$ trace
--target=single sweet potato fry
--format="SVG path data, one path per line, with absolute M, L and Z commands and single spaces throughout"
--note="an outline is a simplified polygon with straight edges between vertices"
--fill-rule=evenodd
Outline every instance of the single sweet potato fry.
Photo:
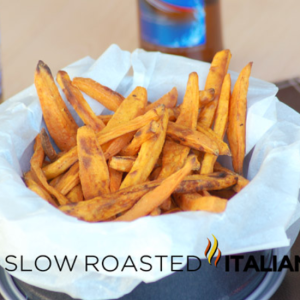
M 136 160 L 136 157 L 132 156 L 114 156 L 109 160 L 109 164 L 108 164 L 110 168 L 116 170 L 120 172 L 126 172 L 126 173 L 130 172 L 130 171 L 134 164 Z
M 148 214 L 152 212 L 156 208 L 164 202 L 173 193 L 176 188 L 184 178 L 187 174 L 188 175 L 195 165 L 199 164 L 197 159 L 195 155 L 191 155 L 187 160 L 183 168 L 178 171 L 162 181 L 162 183 L 156 188 L 145 195 L 128 211 L 120 217 L 117 218 L 116 221 L 131 221 Z
M 214 171 L 219 172 L 226 172 L 233 175 L 237 176 L 237 182 L 235 186 L 233 186 L 233 190 L 237 193 L 243 189 L 247 184 L 248 186 L 249 180 L 243 177 L 243 176 L 236 173 L 222 166 L 220 163 L 216 162 L 214 166 Z
M 203 125 L 210 128 L 212 125 L 214 119 L 216 108 L 217 108 L 220 94 L 224 78 L 227 73 L 229 64 L 231 58 L 231 54 L 229 50 L 223 50 L 216 53 L 213 59 L 207 78 L 205 86 L 205 90 L 212 88 L 215 90 L 215 99 L 207 104 L 201 111 L 199 117 L 199 121 Z
M 229 107 L 229 103 L 231 91 L 231 81 L 230 74 L 226 74 L 223 83 L 220 95 L 218 106 L 216 110 L 214 126 L 213 131 L 222 139 L 223 139 L 227 128 L 228 116 Z
M 162 179 L 166 178 L 172 174 L 180 169 L 182 165 L 185 161 L 190 150 L 188 147 L 178 144 L 175 142 L 166 139 L 163 149 L 162 164 L 162 168 L 160 173 L 158 177 L 158 179 Z
M 139 129 L 147 124 L 153 120 L 157 120 L 159 117 L 155 109 L 150 111 L 149 111 L 143 115 L 135 118 L 127 122 L 110 129 L 106 130 L 109 125 L 100 132 L 97 133 L 97 139 L 99 144 L 102 145 L 112 140 L 128 133 L 130 133 Z
M 243 163 L 245 155 L 246 143 L 246 121 L 247 101 L 247 97 L 249 82 L 250 72 L 251 74 L 252 63 L 250 63 L 243 68 L 243 69 L 239 75 L 234 87 L 229 106 L 229 114 L 227 135 L 230 147 L 232 154 L 232 160 L 233 168 L 235 172 L 241 175 L 243 174 Z
M 71 189 L 71 190 L 66 196 L 71 203 L 76 203 L 84 200 L 81 184 L 79 184 L 77 185 Z
M 215 196 L 202 196 L 196 193 L 197 194 L 187 194 L 189 195 L 181 194 L 177 194 L 175 198 L 175 200 L 179 207 L 184 211 L 206 211 L 214 213 L 219 213 L 223 212 L 226 208 L 227 203 L 227 199 L 223 199 Z
M 111 193 L 113 193 L 119 190 L 122 181 L 123 173 L 123 172 L 118 171 L 111 168 L 109 168 L 110 180 L 110 189 Z
M 132 207 L 141 197 L 161 184 L 163 180 L 161 179 L 132 186 L 107 195 L 102 195 L 93 199 L 74 204 L 62 206 L 59 209 L 65 213 L 89 222 L 95 222 L 104 221 L 118 214 L 126 211 Z M 175 190 L 176 193 L 188 193 L 199 192 L 205 190 L 216 190 L 225 188 L 235 185 L 237 177 L 233 175 L 222 172 L 220 173 L 214 173 L 207 175 L 194 175 L 186 176 L 183 181 L 179 184 Z M 192 168 L 196 168 L 200 166 L 197 164 L 196 166 L 192 166 Z
M 176 188 L 176 193 L 187 193 L 192 192 L 190 193 L 199 192 L 205 190 L 219 190 L 234 186 L 237 181 L 237 175 L 229 174 L 225 172 L 215 172 L 217 173 L 212 173 L 205 175 L 196 174 L 192 175 L 186 176 L 183 182 Z
M 199 93 L 199 108 L 201 108 L 205 106 L 207 104 L 213 100 L 214 100 L 215 94 L 215 90 L 212 88 L 211 88 L 207 90 L 200 90 Z
M 231 84 L 230 74 L 227 74 L 224 79 L 218 105 L 216 112 L 214 126 L 213 130 L 219 138 L 223 140 L 227 126 L 228 116 L 229 104 Z M 217 158 L 214 156 L 209 154 L 205 154 L 202 162 L 200 174 L 208 174 L 213 172 L 213 168 Z
M 53 187 L 55 187 L 63 176 L 65 174 L 60 174 L 60 175 L 49 181 L 49 185 Z
M 91 97 L 100 103 L 108 109 L 114 111 L 116 111 L 124 99 L 124 97 L 118 93 L 105 86 L 104 86 L 97 82 L 89 78 L 85 78 L 77 77 L 73 79 L 72 83 L 76 86 L 83 92 Z
M 57 159 L 57 160 L 50 164 L 46 166 L 42 169 L 47 179 L 48 180 L 52 179 L 58 176 L 63 173 L 73 165 L 78 159 L 77 147 L 75 146 L 70 150 Z
M 172 90 L 163 96 L 158 100 L 146 106 L 146 112 L 152 109 L 157 107 L 162 104 L 164 104 L 166 108 L 173 108 L 175 107 L 177 103 L 178 93 L 176 88 L 174 87 L 173 86 Z
M 43 113 L 43 116 L 49 132 L 51 136 L 60 150 L 68 150 L 76 145 L 76 134 L 78 127 L 76 123 L 67 108 L 63 100 L 60 95 L 57 87 L 54 81 L 50 70 L 48 66 L 41 61 L 39 61 L 36 69 L 34 81 L 37 92 L 40 102 Z
M 134 203 L 149 191 L 160 184 L 161 181 L 153 181 L 134 186 L 109 194 L 100 196 L 93 199 L 74 204 L 62 206 L 58 209 L 65 213 L 86 221 L 91 222 L 97 222 L 107 220 L 113 217 L 118 214 L 126 211 L 131 208 Z
M 30 161 L 31 167 L 31 171 L 34 176 L 37 180 L 36 182 L 40 183 L 47 192 L 55 197 L 60 205 L 64 205 L 69 203 L 69 200 L 63 195 L 54 188 L 48 184 L 47 180 L 41 168 L 44 156 L 44 152 L 42 147 L 40 135 L 36 136 L 36 141 L 34 147 L 34 153 Z
M 180 113 L 177 119 L 176 123 L 190 128 L 192 129 L 196 129 L 197 121 L 198 117 L 199 101 L 199 93 L 198 76 L 196 72 L 194 72 L 189 75 L 189 77 L 186 90 L 184 97 L 183 102 L 180 107 Z
M 40 133 L 41 141 L 44 152 L 48 158 L 49 158 L 51 162 L 55 161 L 58 157 L 57 158 L 57 154 L 51 143 L 50 139 L 45 129 L 46 128 L 42 128 Z
M 215 156 L 219 154 L 219 150 L 217 145 L 215 141 L 211 140 L 208 136 L 200 132 L 178 124 L 177 123 L 169 122 L 167 130 L 167 136 L 171 138 L 175 141 L 190 148 L 205 152 L 210 153 Z M 230 153 L 228 148 L 227 154 Z
M 98 118 L 93 111 L 85 99 L 80 91 L 77 87 L 73 85 L 67 72 L 63 71 L 59 71 L 57 75 L 57 81 L 66 96 L 67 99 L 79 116 L 84 123 L 84 124 L 88 125 L 96 132 L 101 131 L 105 126 L 101 119 Z
M 61 194 L 66 195 L 76 186 L 80 183 L 79 174 L 79 163 L 77 162 L 64 174 L 63 175 L 59 181 L 55 186 L 55 187 Z
M 231 156 L 231 153 L 228 145 L 216 134 L 213 130 L 198 123 L 197 126 L 197 131 L 201 132 L 212 140 L 217 144 L 219 151 L 219 155 L 226 155 Z
M 158 115 L 160 119 L 158 121 L 159 127 L 155 136 L 148 140 L 143 143 L 138 154 L 138 156 L 132 167 L 130 171 L 126 176 L 123 181 L 120 188 L 121 189 L 140 183 L 145 182 L 152 171 L 161 153 L 165 140 L 168 123 L 168 113 L 163 105 L 156 108 Z
M 79 175 L 83 193 L 86 200 L 91 199 L 100 195 L 110 193 L 109 184 L 109 176 L 108 167 L 101 148 L 96 137 L 95 133 L 89 126 L 84 126 L 78 129 L 77 137 L 79 168 Z
M 135 134 L 133 139 L 128 146 L 121 150 L 119 154 L 122 156 L 133 156 L 137 154 L 142 144 L 146 141 L 153 137 L 157 132 L 159 128 L 159 123 L 154 121 L 152 121 L 148 124 L 147 124 L 139 130 Z

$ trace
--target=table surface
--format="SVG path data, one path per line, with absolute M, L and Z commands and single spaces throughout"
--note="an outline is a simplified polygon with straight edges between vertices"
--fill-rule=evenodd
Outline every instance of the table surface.
M 81 0 L 25 0 L 0 0 L 1 53 L 4 97 L 5 100 L 33 83 L 33 75 L 37 62 L 40 58 L 47 63 L 55 74 L 60 69 L 72 62 L 86 56 L 97 58 L 112 43 L 118 44 L 122 49 L 131 51 L 138 47 L 137 9 L 136 0 L 91 0 L 87 1 Z M 299 16 L 300 1 L 290 0 L 283 1 L 279 0 L 227 0 L 221 1 L 224 47 L 230 49 L 233 55 L 229 69 L 238 71 L 250 61 L 254 62 L 252 75 L 258 78 L 275 82 L 300 76 L 300 41 L 299 36 L 300 20 Z M 298 299 L 300 290 L 299 281 L 299 273 L 293 273 L 289 272 L 282 285 L 272 299 Z M 287 102 L 291 105 L 300 103 L 295 101 L 295 94 L 298 88 L 292 87 L 280 96 L 287 98 Z M 299 237 L 293 249 L 293 253 L 299 253 L 300 247 Z M 289 92 L 290 98 L 286 96 Z

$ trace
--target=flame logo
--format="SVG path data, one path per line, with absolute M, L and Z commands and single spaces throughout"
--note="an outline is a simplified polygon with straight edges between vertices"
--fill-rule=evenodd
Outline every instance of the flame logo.
M 218 249 L 218 254 L 214 264 L 215 264 L 216 268 L 221 256 L 221 252 L 219 248 L 218 247 L 218 241 L 214 235 L 212 235 L 214 239 L 214 242 L 212 248 L 211 247 L 211 242 L 207 237 L 208 243 L 208 244 L 204 253 L 208 260 L 209 264 L 211 264 L 211 260 L 213 257 L 217 249 Z M 208 258 L 207 256 L 208 252 L 210 252 L 208 256 Z M 210 250 L 211 248 L 211 252 Z

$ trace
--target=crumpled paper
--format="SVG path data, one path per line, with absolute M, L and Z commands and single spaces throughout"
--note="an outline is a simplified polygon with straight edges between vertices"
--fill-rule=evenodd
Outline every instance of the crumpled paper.
M 300 179 L 300 115 L 276 99 L 277 88 L 272 84 L 251 77 L 248 95 L 247 136 L 247 147 L 248 177 L 252 182 L 229 202 L 226 211 L 220 215 L 206 212 L 186 212 L 156 217 L 145 217 L 129 223 L 100 223 L 90 224 L 65 215 L 50 205 L 26 188 L 21 178 L 23 172 L 28 171 L 34 138 L 44 125 L 38 98 L 34 86 L 30 87 L 3 103 L 0 107 L 0 266 L 11 268 L 5 260 L 8 255 L 15 255 L 18 268 L 12 275 L 30 284 L 43 288 L 68 294 L 75 298 L 90 299 L 114 299 L 132 291 L 141 281 L 152 282 L 171 274 L 170 255 L 183 255 L 175 260 L 184 264 L 188 255 L 195 255 L 203 259 L 208 237 L 216 236 L 223 255 L 280 247 L 290 247 L 299 230 L 300 210 L 298 199 Z M 149 101 L 155 101 L 176 85 L 179 92 L 179 102 L 183 98 L 189 73 L 195 71 L 199 74 L 199 88 L 203 89 L 210 64 L 160 53 L 148 53 L 139 49 L 131 53 L 122 50 L 113 44 L 97 61 L 87 57 L 65 68 L 71 78 L 75 76 L 89 77 L 127 96 L 133 88 L 139 85 L 147 88 Z M 101 259 L 109 255 L 114 255 L 119 260 L 119 267 L 113 272 L 107 272 L 102 268 Z M 46 255 L 51 258 L 52 264 L 48 271 L 40 272 L 35 269 L 34 262 L 39 255 Z M 60 272 L 56 266 L 55 256 L 60 263 L 66 254 L 71 261 L 77 256 L 72 272 L 65 268 Z M 85 271 L 85 259 L 89 254 L 99 258 L 98 271 L 92 267 Z M 152 268 L 151 272 L 143 272 L 138 268 L 145 268 L 139 259 L 144 255 L 149 255 Z M 107 112 L 99 103 L 85 95 L 86 99 L 96 113 Z M 137 272 L 132 268 L 121 269 L 129 255 L 136 266 Z M 116 266 L 115 259 L 106 259 L 106 267 L 112 269 Z M 45 269 L 50 263 L 46 260 L 39 259 L 39 267 Z M 34 270 L 31 272 L 20 271 L 20 259 L 23 255 L 23 267 Z M 161 272 L 158 255 L 169 255 L 164 259 Z M 236 72 L 230 72 L 232 77 L 232 87 L 238 76 Z M 69 104 L 68 105 L 78 124 L 82 124 Z M 230 159 L 222 157 L 222 162 L 230 167 Z

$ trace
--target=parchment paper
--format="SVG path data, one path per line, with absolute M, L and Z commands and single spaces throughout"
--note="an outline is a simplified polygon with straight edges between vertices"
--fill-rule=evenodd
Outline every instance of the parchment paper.
M 247 153 L 252 154 L 248 168 L 248 177 L 252 182 L 229 202 L 226 211 L 220 215 L 204 212 L 187 212 L 156 217 L 145 217 L 129 223 L 104 223 L 90 224 L 65 215 L 50 205 L 26 188 L 21 178 L 22 172 L 29 170 L 29 161 L 33 151 L 33 140 L 43 125 L 41 109 L 34 85 L 13 97 L 0 106 L 0 265 L 10 267 L 4 259 L 9 255 L 16 255 L 19 269 L 11 274 L 28 283 L 43 288 L 67 293 L 76 298 L 89 299 L 109 299 L 116 298 L 128 293 L 142 281 L 149 282 L 155 281 L 172 273 L 170 269 L 170 255 L 181 255 L 185 258 L 175 260 L 186 262 L 186 255 L 194 255 L 203 258 L 208 238 L 212 239 L 212 233 L 216 236 L 223 255 L 280 247 L 290 247 L 299 230 L 299 225 L 295 226 L 287 233 L 288 228 L 293 224 L 299 224 L 300 213 L 298 198 L 300 179 L 300 115 L 276 99 L 277 87 L 271 84 L 251 77 L 248 96 L 247 135 Z M 78 76 L 89 77 L 127 96 L 136 85 L 147 87 L 149 101 L 155 101 L 175 85 L 179 92 L 179 100 L 182 101 L 189 73 L 195 70 L 199 75 L 199 85 L 203 89 L 210 64 L 160 53 L 148 53 L 138 49 L 132 53 L 120 50 L 117 45 L 112 45 L 96 62 L 87 57 L 66 68 L 71 77 Z M 126 268 L 122 273 L 121 268 L 129 254 L 137 267 L 141 267 L 140 256 L 151 255 L 152 272 L 136 271 L 132 268 Z M 113 272 L 106 272 L 101 266 L 101 258 L 111 254 L 118 258 L 120 267 Z M 37 272 L 34 267 L 34 261 L 41 254 L 52 258 L 53 264 L 47 272 Z M 55 265 L 54 254 L 60 263 L 66 254 L 71 261 L 77 254 L 77 259 L 72 272 L 65 269 L 60 272 Z M 88 254 L 99 257 L 99 272 L 91 268 L 85 272 L 85 259 Z M 96 113 L 100 114 L 104 110 L 101 105 L 85 95 L 88 101 Z M 160 271 L 159 260 L 154 258 L 155 255 L 168 255 L 163 264 L 163 271 Z M 32 268 L 33 272 L 20 272 L 20 259 L 22 255 L 24 268 Z M 232 87 L 237 78 L 238 73 L 230 72 L 232 77 Z M 230 167 L 230 159 L 222 157 L 224 163 Z M 107 266 L 113 268 L 115 261 L 107 262 Z M 49 264 L 45 259 L 45 264 L 40 262 L 40 269 Z M 70 109 L 77 121 L 81 124 L 73 109 Z

